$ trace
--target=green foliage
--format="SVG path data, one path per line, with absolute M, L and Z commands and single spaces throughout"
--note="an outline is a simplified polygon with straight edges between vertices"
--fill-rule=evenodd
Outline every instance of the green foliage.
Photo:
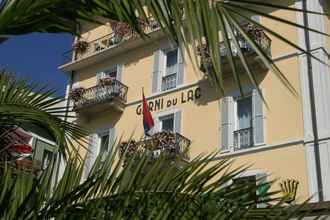
M 141 158 L 137 164 L 134 159 L 123 168 L 122 160 L 115 159 L 118 149 L 114 147 L 115 150 L 107 155 L 106 159 L 100 154 L 90 172 L 84 175 L 84 164 L 76 157 L 70 158 L 66 164 L 65 171 L 58 184 L 54 184 L 52 180 L 53 165 L 49 167 L 39 178 L 35 179 L 23 172 L 14 177 L 9 170 L 0 180 L 0 219 L 7 219 L 112 219 L 289 219 L 293 216 L 298 214 L 299 208 L 282 207 L 282 202 L 274 199 L 264 199 L 271 196 L 276 197 L 277 192 L 267 192 L 264 196 L 259 196 L 255 199 L 251 199 L 251 192 L 255 192 L 262 185 L 239 185 L 227 184 L 231 179 L 240 175 L 246 168 L 242 167 L 229 171 L 233 161 L 223 160 L 215 160 L 215 154 L 196 158 L 190 163 L 178 170 L 175 166 L 167 166 L 167 169 L 163 169 L 164 157 L 158 160 L 150 166 L 146 157 Z M 273 204 L 267 208 L 257 208 L 260 203 Z
M 245 171 L 245 167 L 229 171 L 231 161 L 224 160 L 216 161 L 215 154 L 197 158 L 179 170 L 170 166 L 164 171 L 161 159 L 151 166 L 142 157 L 137 164 L 132 162 L 122 168 L 122 160 L 115 160 L 116 152 L 112 152 L 104 162 L 99 156 L 86 178 L 82 181 L 84 164 L 77 154 L 70 154 L 73 146 L 83 145 L 85 133 L 81 128 L 62 119 L 68 116 L 65 109 L 52 107 L 61 99 L 49 97 L 55 92 L 20 80 L 16 80 L 3 73 L 0 80 L 0 135 L 14 127 L 35 126 L 44 130 L 56 141 L 60 148 L 60 152 L 68 157 L 64 173 L 57 184 L 53 184 L 54 163 L 36 179 L 25 173 L 13 174 L 8 169 L 0 179 L 0 219 L 7 219 L 145 219 L 289 219 L 299 211 L 300 206 L 284 208 L 282 200 L 267 201 L 270 196 L 276 197 L 277 192 L 267 192 L 257 196 L 257 200 L 251 199 L 251 192 L 262 186 L 242 185 L 238 186 L 226 185 L 228 181 Z M 197 51 L 198 45 L 206 43 L 210 51 L 211 59 L 215 71 L 208 74 L 209 78 L 218 86 L 220 92 L 224 92 L 223 72 L 219 44 L 221 38 L 229 50 L 228 58 L 237 86 L 241 88 L 241 81 L 236 66 L 236 61 L 229 45 L 236 44 L 239 60 L 252 84 L 257 87 L 255 74 L 250 69 L 236 39 L 232 37 L 235 31 L 239 32 L 253 48 L 267 68 L 271 70 L 288 88 L 292 93 L 296 92 L 284 75 L 272 60 L 240 25 L 241 19 L 250 22 L 281 41 L 321 62 L 318 58 L 278 33 L 267 27 L 252 20 L 248 14 L 256 14 L 292 27 L 306 29 L 326 36 L 330 35 L 300 25 L 282 18 L 265 13 L 268 9 L 289 11 L 314 14 L 320 17 L 324 14 L 297 9 L 277 4 L 251 0 L 184 0 L 96 0 L 92 1 L 82 0 L 3 0 L 0 4 L 0 42 L 13 35 L 19 35 L 34 32 L 49 32 L 53 33 L 64 32 L 79 34 L 81 22 L 99 22 L 94 18 L 101 17 L 128 23 L 136 31 L 145 37 L 139 27 L 137 17 L 147 18 L 142 5 L 147 7 L 149 13 L 160 23 L 163 30 L 172 41 L 187 48 L 189 39 L 193 39 L 193 54 L 189 53 L 190 58 L 198 61 Z M 272 203 L 270 208 L 257 208 L 259 203 Z
M 10 36 L 38 32 L 66 32 L 80 35 L 80 24 L 86 22 L 100 23 L 102 19 L 95 19 L 100 17 L 129 24 L 141 37 L 146 38 L 139 24 L 139 18 L 145 19 L 151 15 L 160 25 L 162 29 L 173 42 L 188 48 L 189 43 L 193 43 L 193 54 L 188 50 L 190 59 L 194 58 L 198 64 L 197 47 L 206 43 L 210 51 L 210 55 L 214 71 L 208 71 L 208 77 L 218 87 L 220 92 L 224 93 L 224 72 L 221 60 L 219 43 L 222 39 L 228 50 L 227 57 L 235 81 L 242 93 L 241 77 L 236 64 L 242 63 L 244 71 L 252 84 L 257 88 L 256 74 L 251 69 L 242 50 L 238 45 L 238 40 L 234 37 L 234 33 L 239 33 L 249 44 L 261 59 L 264 65 L 276 75 L 293 94 L 298 93 L 271 58 L 255 40 L 240 26 L 240 22 L 244 21 L 254 25 L 275 38 L 323 63 L 322 61 L 290 39 L 285 38 L 284 33 L 279 33 L 251 19 L 250 15 L 257 15 L 289 26 L 293 28 L 299 28 L 311 31 L 329 37 L 329 33 L 324 33 L 278 16 L 266 13 L 275 10 L 281 10 L 285 12 L 306 13 L 324 17 L 326 14 L 298 9 L 289 5 L 293 2 L 270 3 L 258 0 L 183 0 L 95 0 L 91 1 L 85 0 L 23 0 L 3 0 L 0 6 L 0 42 Z M 236 59 L 230 45 L 235 45 L 237 51 L 238 59 Z
M 9 129 L 20 127 L 31 129 L 39 130 L 48 135 L 59 147 L 60 153 L 65 157 L 69 155 L 71 151 L 76 152 L 75 146 L 82 146 L 87 141 L 83 139 L 88 133 L 78 126 L 63 119 L 72 117 L 70 110 L 67 110 L 65 106 L 56 107 L 58 104 L 64 102 L 64 100 L 53 96 L 56 92 L 56 90 L 49 90 L 46 86 L 42 87 L 35 84 L 31 84 L 24 80 L 17 80 L 14 75 L 10 75 L 3 70 L 0 73 L 0 86 L 1 90 L 0 95 L 0 144 L 0 149 L 3 150 L 6 145 L 4 142 L 4 136 Z

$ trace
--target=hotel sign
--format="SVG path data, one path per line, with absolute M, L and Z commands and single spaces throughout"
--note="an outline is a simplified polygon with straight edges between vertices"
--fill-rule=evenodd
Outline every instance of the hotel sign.
M 202 88 L 198 87 L 194 89 L 190 89 L 181 93 L 179 99 L 178 97 L 174 98 L 160 98 L 149 101 L 148 102 L 149 109 L 151 112 L 156 111 L 162 110 L 168 108 L 175 106 L 178 104 L 182 104 L 196 100 L 200 99 L 201 97 L 201 89 Z M 142 111 L 142 104 L 139 104 L 136 109 L 136 113 L 137 115 L 141 115 Z

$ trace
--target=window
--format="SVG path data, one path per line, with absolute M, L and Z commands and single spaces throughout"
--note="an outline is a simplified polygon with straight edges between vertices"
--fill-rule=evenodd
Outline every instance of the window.
M 121 81 L 122 71 L 123 65 L 119 64 L 121 65 L 117 64 L 119 65 L 115 65 L 109 68 L 104 70 L 97 73 L 97 83 L 99 83 L 101 79 L 108 78 L 117 79 L 115 80 Z
M 54 155 L 54 153 L 48 150 L 44 150 L 43 154 L 42 163 L 41 162 L 42 166 L 42 169 L 45 170 L 48 166 L 52 160 Z
M 170 51 L 166 53 L 166 75 L 176 74 L 177 72 L 178 55 L 178 49 L 177 49 Z
M 237 149 L 242 149 L 250 147 L 253 145 L 252 126 L 252 96 L 249 96 L 244 98 L 240 98 L 236 100 L 236 118 L 235 122 L 234 141 L 234 147 Z
M 169 114 L 171 115 L 164 116 L 159 118 L 160 123 L 160 127 L 161 131 L 174 131 L 174 114 Z
M 271 186 L 267 181 L 267 176 L 264 172 L 259 172 L 255 173 L 253 170 L 252 172 L 246 171 L 250 173 L 248 175 L 244 175 L 233 179 L 232 182 L 232 187 L 246 187 L 250 190 L 247 192 L 246 199 L 249 201 L 255 201 L 257 204 L 257 208 L 262 208 L 266 207 L 267 204 L 265 202 L 269 201 L 269 190 Z
M 109 132 L 107 132 L 99 135 L 100 143 L 99 150 L 100 148 L 100 153 L 103 153 L 108 151 L 109 147 Z
M 42 169 L 46 169 L 52 160 L 56 158 L 56 155 L 57 147 L 53 145 L 38 138 L 33 138 L 33 144 L 32 142 L 33 152 L 33 160 L 35 160 L 39 161 Z
M 185 51 L 182 49 L 181 51 L 178 46 L 176 49 L 166 49 L 160 48 L 154 52 L 154 60 L 152 76 L 152 93 L 156 93 L 169 90 L 177 87 L 178 86 L 183 84 L 184 80 L 185 65 L 184 61 L 184 57 Z
M 257 202 L 257 180 L 255 175 L 251 175 L 253 176 L 247 176 L 235 178 L 233 180 L 233 187 L 246 187 L 251 190 L 249 190 L 249 191 L 246 199 L 249 201 L 253 201 Z
M 117 77 L 117 66 L 114 67 L 108 70 L 104 71 L 104 77 L 110 77 L 114 79 L 118 78 Z
M 178 61 L 178 49 L 174 49 L 176 50 L 171 50 L 165 53 L 166 60 L 165 74 L 162 78 L 162 91 L 165 91 L 176 87 L 177 83 L 178 62 Z
M 221 119 L 219 131 L 221 140 L 220 147 L 223 153 L 227 152 L 232 152 L 237 150 L 241 150 L 253 147 L 261 146 L 265 145 L 265 129 L 266 116 L 262 98 L 260 96 L 257 90 L 246 87 L 244 94 L 252 94 L 243 98 L 240 95 L 239 91 L 234 91 L 230 94 L 222 98 L 220 102 L 220 115 Z

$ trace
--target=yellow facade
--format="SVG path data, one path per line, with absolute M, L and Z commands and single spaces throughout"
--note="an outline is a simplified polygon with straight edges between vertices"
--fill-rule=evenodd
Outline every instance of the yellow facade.
M 132 134 L 135 139 L 139 139 L 144 134 L 141 114 L 137 114 L 142 96 L 142 86 L 149 102 L 163 102 L 163 106 L 151 112 L 155 116 L 168 112 L 181 111 L 180 133 L 191 140 L 191 144 L 189 153 L 191 158 L 201 154 L 219 151 L 222 142 L 221 137 L 222 106 L 221 101 L 223 97 L 217 89 L 209 83 L 204 74 L 194 67 L 191 61 L 185 54 L 184 75 L 183 83 L 176 88 L 162 92 L 152 93 L 152 79 L 154 60 L 154 53 L 161 48 L 168 48 L 172 46 L 165 37 L 158 36 L 147 42 L 136 44 L 134 49 L 125 48 L 125 42 L 119 45 L 117 49 L 108 48 L 107 55 L 98 60 L 97 56 L 105 51 L 101 52 L 85 64 L 83 59 L 76 64 L 70 63 L 60 67 L 67 72 L 74 71 L 75 84 L 85 88 L 89 88 L 97 85 L 97 73 L 117 64 L 122 64 L 121 82 L 128 87 L 126 106 L 121 113 L 110 108 L 102 112 L 79 118 L 77 122 L 89 129 L 92 133 L 101 128 L 114 127 L 116 137 L 126 141 Z M 310 184 L 305 145 L 303 97 L 300 71 L 301 67 L 297 50 L 287 45 L 271 35 L 271 53 L 273 59 L 298 94 L 293 94 L 273 72 L 259 68 L 252 69 L 257 73 L 257 81 L 266 101 L 263 108 L 265 118 L 264 123 L 264 142 L 261 146 L 235 151 L 219 153 L 218 158 L 231 158 L 235 160 L 234 166 L 251 165 L 251 170 L 260 171 L 270 175 L 269 179 L 279 179 L 294 178 L 300 182 L 298 193 L 298 198 L 303 201 L 313 194 L 310 190 Z M 260 22 L 273 30 L 285 35 L 289 39 L 295 43 L 299 44 L 299 34 L 298 30 L 289 26 L 264 18 Z M 111 29 L 108 24 L 91 29 L 83 34 L 82 38 L 89 42 L 110 33 Z M 275 10 L 268 13 L 292 21 L 298 21 L 297 13 L 280 10 Z M 233 78 L 229 76 L 225 78 L 225 96 L 238 90 Z M 252 87 L 246 75 L 242 74 L 242 80 L 245 87 Z M 328 34 L 330 25 L 328 16 L 325 20 Z M 292 7 L 296 7 L 294 1 L 288 1 Z M 330 42 L 328 37 L 328 49 L 330 49 Z M 167 107 L 168 101 L 171 101 L 171 106 Z M 118 50 L 112 55 L 111 50 Z M 276 183 L 273 189 L 278 189 Z M 192 93 L 193 97 L 188 100 Z

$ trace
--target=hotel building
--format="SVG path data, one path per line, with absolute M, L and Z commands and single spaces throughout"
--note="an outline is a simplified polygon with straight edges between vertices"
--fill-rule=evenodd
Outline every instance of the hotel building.
M 144 135 L 141 111 L 143 88 L 158 131 L 163 130 L 171 130 L 178 134 L 178 141 L 189 140 L 189 159 L 198 155 L 219 151 L 218 158 L 231 158 L 235 160 L 234 166 L 248 165 L 252 167 L 243 175 L 249 177 L 253 176 L 279 180 L 291 178 L 299 181 L 297 196 L 298 200 L 303 200 L 313 196 L 313 201 L 330 201 L 330 71 L 328 66 L 309 57 L 275 37 L 266 33 L 255 35 L 255 40 L 271 57 L 298 94 L 293 94 L 277 76 L 266 68 L 259 57 L 244 40 L 240 40 L 240 45 L 245 54 L 252 69 L 256 74 L 258 85 L 266 101 L 264 103 L 244 72 L 241 75 L 245 96 L 241 97 L 226 58 L 227 49 L 220 43 L 224 75 L 225 95 L 221 94 L 210 82 L 204 69 L 209 67 L 207 58 L 201 61 L 202 65 L 195 64 L 188 57 L 185 50 L 170 43 L 155 21 L 146 28 L 151 38 L 143 39 L 133 34 L 118 36 L 113 31 L 113 24 L 105 21 L 104 25 L 83 24 L 81 39 L 75 39 L 75 48 L 67 53 L 65 63 L 59 67 L 70 76 L 67 88 L 67 96 L 72 95 L 71 100 L 78 118 L 75 122 L 90 129 L 92 139 L 90 165 L 99 152 L 106 150 L 115 137 L 126 140 L 132 136 L 137 140 Z M 330 38 L 300 29 L 262 17 L 251 15 L 254 20 L 281 34 L 301 47 L 306 49 L 325 63 L 329 63 Z M 290 11 L 269 9 L 268 13 L 330 34 L 330 17 L 321 16 Z M 282 3 L 293 7 L 329 13 L 329 2 L 318 0 L 299 1 L 287 0 Z

